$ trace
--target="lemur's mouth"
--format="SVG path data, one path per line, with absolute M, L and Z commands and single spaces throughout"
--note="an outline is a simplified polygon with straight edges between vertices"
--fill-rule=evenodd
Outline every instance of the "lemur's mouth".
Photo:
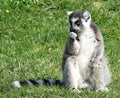
M 79 30 L 71 29 L 70 28 L 70 32 L 75 32 L 73 33 L 79 34 L 81 32 Z

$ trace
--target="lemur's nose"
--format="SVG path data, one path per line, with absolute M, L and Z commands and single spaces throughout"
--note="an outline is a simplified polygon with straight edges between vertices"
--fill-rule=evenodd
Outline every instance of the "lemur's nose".
M 71 27 L 70 30 L 70 32 L 73 32 L 77 34 L 78 31 Z

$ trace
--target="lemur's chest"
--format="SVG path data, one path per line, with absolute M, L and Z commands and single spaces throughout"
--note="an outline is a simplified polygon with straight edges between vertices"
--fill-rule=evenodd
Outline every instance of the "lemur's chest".
M 87 53 L 91 53 L 94 49 L 96 45 L 96 41 L 95 36 L 92 31 L 91 33 L 90 31 L 90 34 L 86 33 L 88 34 L 85 34 L 81 35 L 80 40 L 80 48 L 81 46 L 80 51 L 81 55 L 83 52 L 83 54 Z
M 83 67 L 87 66 L 90 60 L 91 56 L 92 56 L 94 51 L 95 51 L 95 48 L 97 44 L 97 41 L 96 41 L 94 32 L 87 30 L 89 31 L 87 31 L 82 34 L 81 33 L 80 40 L 80 52 L 79 57 L 81 66 Z
M 88 32 L 84 32 L 80 37 L 80 49 L 79 60 L 79 64 L 80 72 L 85 79 L 87 79 L 90 75 L 91 71 L 90 73 L 90 67 L 89 66 L 90 60 L 95 50 L 95 48 L 97 45 L 97 41 L 96 41 L 94 32 L 90 31 L 86 31 Z

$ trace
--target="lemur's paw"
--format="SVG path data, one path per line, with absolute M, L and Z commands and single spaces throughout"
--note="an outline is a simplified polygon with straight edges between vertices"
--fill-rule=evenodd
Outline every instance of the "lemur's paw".
M 90 84 L 85 82 L 86 83 L 82 83 L 80 86 L 80 88 L 91 88 Z
M 70 32 L 69 35 L 70 38 L 75 39 L 76 39 L 77 35 L 76 33 L 72 32 Z
M 102 87 L 98 89 L 97 88 L 96 92 L 100 91 L 104 92 L 102 91 L 108 92 L 110 90 L 106 87 Z
M 80 90 L 74 88 L 70 88 L 71 91 L 76 93 L 80 93 Z

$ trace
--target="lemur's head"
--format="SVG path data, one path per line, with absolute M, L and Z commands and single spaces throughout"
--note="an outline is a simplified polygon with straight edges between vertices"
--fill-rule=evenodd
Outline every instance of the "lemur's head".
M 70 32 L 71 31 L 77 32 L 75 33 L 81 32 L 86 29 L 90 27 L 91 21 L 91 16 L 89 12 L 87 11 L 84 12 L 80 11 L 76 12 L 68 11 L 67 13 L 69 17 L 70 28 Z

